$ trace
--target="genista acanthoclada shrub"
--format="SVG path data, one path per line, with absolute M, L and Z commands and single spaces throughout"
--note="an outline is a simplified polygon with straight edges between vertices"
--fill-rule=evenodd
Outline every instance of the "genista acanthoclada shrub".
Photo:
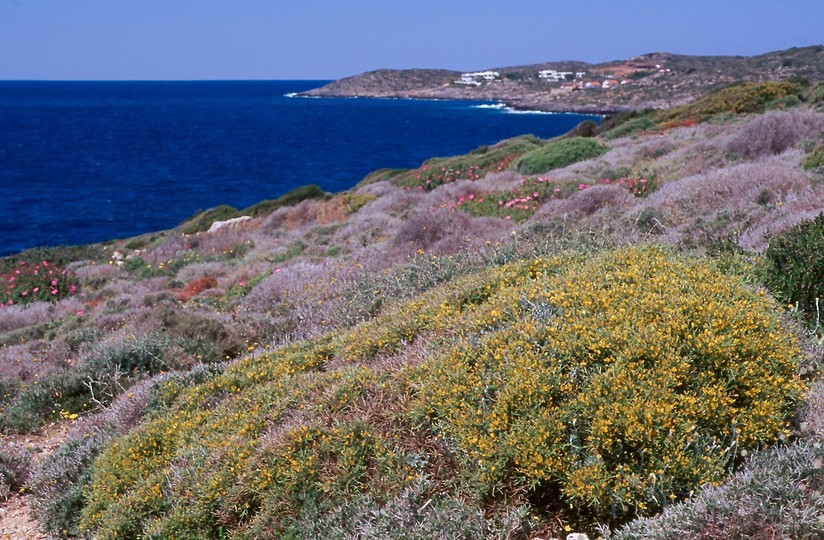
M 635 247 L 517 262 L 465 276 L 393 306 L 357 327 L 273 350 L 253 352 L 202 384 L 157 389 L 157 401 L 164 403 L 146 422 L 104 449 L 91 468 L 79 527 L 96 538 L 253 538 L 285 536 L 290 523 L 310 505 L 317 517 L 366 495 L 380 507 L 425 478 L 438 491 L 492 509 L 499 505 L 528 503 L 541 514 L 557 516 L 561 525 L 591 527 L 595 522 L 618 524 L 684 499 L 704 484 L 719 484 L 729 476 L 744 453 L 789 437 L 794 406 L 806 387 L 796 374 L 800 352 L 793 336 L 784 329 L 779 308 L 770 297 L 747 286 L 743 278 L 720 272 L 710 260 L 684 257 L 659 247 Z

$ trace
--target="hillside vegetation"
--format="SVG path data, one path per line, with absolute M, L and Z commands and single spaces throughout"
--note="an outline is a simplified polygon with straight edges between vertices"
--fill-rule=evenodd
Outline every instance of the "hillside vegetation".
M 820 166 L 824 129 L 820 86 L 764 81 L 727 87 L 676 109 L 623 113 L 549 141 L 523 135 L 458 156 L 434 157 L 412 170 L 377 170 L 348 192 L 330 195 L 311 185 L 247 209 L 220 207 L 194 216 L 176 229 L 91 246 L 40 248 L 0 260 L 0 502 L 25 494 L 40 525 L 56 538 L 549 538 L 584 531 L 591 538 L 821 538 L 824 507 L 824 388 L 819 381 L 823 341 L 821 323 L 824 181 Z M 69 429 L 61 448 L 43 459 L 28 438 L 59 424 Z

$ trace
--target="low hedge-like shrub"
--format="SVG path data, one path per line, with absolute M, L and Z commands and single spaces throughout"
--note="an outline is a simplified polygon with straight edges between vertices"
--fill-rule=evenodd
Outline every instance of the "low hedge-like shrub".
M 636 118 L 633 118 L 625 122 L 618 125 L 604 134 L 605 139 L 615 139 L 636 133 L 640 131 L 648 130 L 655 127 L 655 123 L 653 114 L 647 114 Z
M 238 217 L 242 214 L 238 210 L 228 205 L 221 205 L 214 208 L 208 209 L 193 216 L 180 225 L 181 231 L 185 234 L 193 234 L 206 231 L 211 227 L 212 223 L 218 221 L 222 221 Z
M 608 151 L 607 147 L 596 140 L 591 138 L 577 137 L 576 138 L 562 139 L 552 142 L 538 149 L 531 151 L 517 160 L 516 165 L 517 170 L 523 174 L 536 174 L 564 167 L 574 163 L 599 156 Z
M 293 206 L 305 200 L 316 199 L 323 199 L 329 197 L 328 193 L 318 186 L 314 184 L 309 184 L 294 189 L 275 199 L 262 201 L 240 211 L 240 215 L 246 215 L 254 217 L 263 217 L 270 214 L 279 208 L 289 206 Z

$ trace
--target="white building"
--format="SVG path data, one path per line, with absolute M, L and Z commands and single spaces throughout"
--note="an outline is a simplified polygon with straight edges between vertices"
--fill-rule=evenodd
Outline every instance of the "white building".
M 482 71 L 484 72 L 462 73 L 460 81 L 455 81 L 461 84 L 474 85 L 480 85 L 481 81 L 490 82 L 499 79 L 499 72 L 489 71 Z
M 584 72 L 564 72 L 550 69 L 548 70 L 543 70 L 539 72 L 539 78 L 546 79 L 551 81 L 558 82 L 566 80 L 569 78 L 581 79 L 587 74 Z

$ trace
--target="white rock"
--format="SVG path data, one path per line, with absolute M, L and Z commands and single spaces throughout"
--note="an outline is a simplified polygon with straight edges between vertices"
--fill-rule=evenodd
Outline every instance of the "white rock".
M 249 216 L 240 216 L 240 217 L 229 219 L 229 220 L 213 222 L 207 232 L 210 233 L 214 232 L 224 227 L 229 226 L 233 226 L 253 219 Z

